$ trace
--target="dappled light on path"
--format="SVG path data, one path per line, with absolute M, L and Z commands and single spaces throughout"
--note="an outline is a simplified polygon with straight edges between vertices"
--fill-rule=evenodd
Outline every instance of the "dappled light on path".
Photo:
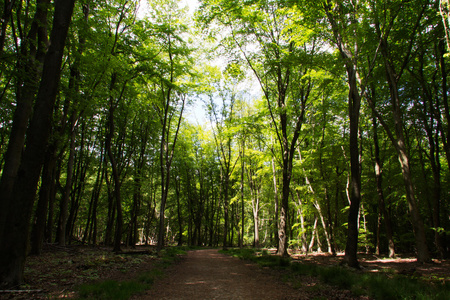
M 185 260 L 169 269 L 166 277 L 156 283 L 151 290 L 147 292 L 145 296 L 141 295 L 134 299 L 307 299 L 300 295 L 299 291 L 294 289 L 283 283 L 277 278 L 265 273 L 262 269 L 255 265 L 249 264 L 241 260 L 218 253 L 218 250 L 211 249 L 203 250 L 189 251 Z

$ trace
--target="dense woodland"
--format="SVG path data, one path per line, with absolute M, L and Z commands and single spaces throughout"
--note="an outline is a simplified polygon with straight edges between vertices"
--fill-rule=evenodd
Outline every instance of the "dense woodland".
M 287 251 L 345 253 L 345 263 L 358 267 L 357 253 L 363 251 L 392 257 L 398 253 L 414 253 L 422 263 L 434 257 L 446 258 L 449 252 L 450 212 L 450 111 L 448 101 L 448 40 L 450 21 L 449 1 L 420 0 L 316 0 L 200 0 L 194 13 L 176 0 L 140 2 L 133 0 L 39 0 L 35 1 L 1 0 L 0 69 L 0 278 L 4 287 L 21 283 L 26 255 L 41 253 L 45 243 L 99 245 L 112 245 L 115 252 L 139 244 L 157 245 L 158 251 L 167 245 L 241 246 L 276 247 L 279 255 L 289 255 Z M 201 108 L 206 119 L 197 122 L 192 116 Z

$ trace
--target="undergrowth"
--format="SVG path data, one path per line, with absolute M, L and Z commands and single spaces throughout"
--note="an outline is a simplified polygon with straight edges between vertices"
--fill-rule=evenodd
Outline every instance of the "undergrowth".
M 135 278 L 125 281 L 108 280 L 104 281 L 98 281 L 81 285 L 77 287 L 78 299 L 104 299 L 119 300 L 128 299 L 132 296 L 140 293 L 150 288 L 156 279 L 161 278 L 164 274 L 164 269 L 180 259 L 180 256 L 186 254 L 187 248 L 181 247 L 169 247 L 158 253 L 159 261 L 155 263 L 154 267 L 150 270 L 140 274 Z
M 375 299 L 438 299 L 450 299 L 450 283 L 428 282 L 417 278 L 394 274 L 376 274 L 355 270 L 340 266 L 321 266 L 310 263 L 295 262 L 287 258 L 269 254 L 268 252 L 249 248 L 235 249 L 222 250 L 220 252 L 254 262 L 263 267 L 270 267 L 276 269 L 282 269 L 288 272 L 291 281 L 298 281 L 300 276 L 312 276 L 317 278 L 321 281 L 323 285 L 330 285 L 345 290 L 349 290 L 356 295 L 365 295 Z M 293 282 L 295 286 L 300 287 L 302 282 Z

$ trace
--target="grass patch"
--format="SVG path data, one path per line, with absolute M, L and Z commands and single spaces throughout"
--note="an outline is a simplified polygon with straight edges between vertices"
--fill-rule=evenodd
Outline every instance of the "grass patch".
M 289 270 L 288 277 L 295 287 L 301 287 L 301 276 L 310 276 L 318 278 L 323 284 L 345 290 L 350 290 L 354 295 L 359 296 L 365 295 L 375 299 L 435 299 L 439 300 L 444 299 L 450 299 L 450 283 L 442 283 L 438 281 L 431 282 L 412 277 L 390 273 L 382 274 L 367 273 L 339 266 L 321 266 L 310 263 L 294 262 L 289 259 L 274 255 L 270 255 L 267 251 L 257 251 L 253 249 L 231 249 L 220 252 L 227 254 L 257 263 L 261 266 L 277 269 Z M 320 284 L 320 288 L 324 288 Z
M 100 299 L 123 300 L 128 299 L 132 296 L 151 288 L 152 284 L 159 278 L 163 277 L 165 268 L 177 261 L 181 259 L 182 255 L 186 254 L 185 248 L 177 247 L 170 247 L 163 250 L 159 253 L 160 261 L 154 264 L 154 268 L 139 275 L 133 279 L 125 281 L 107 280 L 84 284 L 77 287 L 78 299 Z
M 78 290 L 80 299 L 109 299 L 116 300 L 129 299 L 133 295 L 143 291 L 149 287 L 145 284 L 137 281 L 131 281 L 119 282 L 112 280 L 108 280 L 93 284 L 85 284 L 80 286 Z

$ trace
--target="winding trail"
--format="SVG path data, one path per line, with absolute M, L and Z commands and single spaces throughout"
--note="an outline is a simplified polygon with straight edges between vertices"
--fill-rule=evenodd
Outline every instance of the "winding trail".
M 300 291 L 293 288 L 279 281 L 279 279 L 269 274 L 256 265 L 250 264 L 244 261 L 218 253 L 218 250 L 210 249 L 202 250 L 189 251 L 186 258 L 180 263 L 170 267 L 165 277 L 154 284 L 151 290 L 147 291 L 145 295 L 141 295 L 134 299 L 247 299 L 306 299 L 304 295 L 302 296 Z

